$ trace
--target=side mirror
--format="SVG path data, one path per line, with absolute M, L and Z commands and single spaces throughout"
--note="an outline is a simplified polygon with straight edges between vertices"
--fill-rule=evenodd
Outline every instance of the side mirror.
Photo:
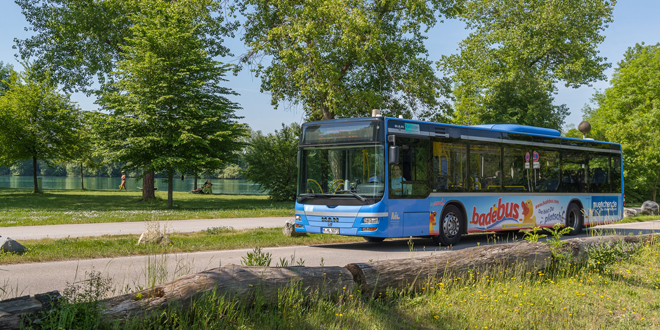
M 389 148 L 388 163 L 389 165 L 393 165 L 398 163 L 399 155 L 399 147 L 397 146 L 390 146 Z

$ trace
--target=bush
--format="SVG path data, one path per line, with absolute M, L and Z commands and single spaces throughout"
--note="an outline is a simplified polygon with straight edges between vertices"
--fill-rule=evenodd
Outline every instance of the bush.
M 589 245 L 586 250 L 588 256 L 588 260 L 587 262 L 590 268 L 600 271 L 605 271 L 610 266 L 614 264 L 628 259 L 636 252 L 638 245 L 621 241 L 603 241 L 595 243 Z
M 294 123 L 288 126 L 282 125 L 282 130 L 278 131 L 276 130 L 274 134 L 263 135 L 259 132 L 254 133 L 248 142 L 245 158 L 247 165 L 244 176 L 251 181 L 260 184 L 262 188 L 268 191 L 271 198 L 276 201 L 291 201 L 295 199 L 297 188 L 297 148 L 299 140 L 300 130 L 300 125 Z

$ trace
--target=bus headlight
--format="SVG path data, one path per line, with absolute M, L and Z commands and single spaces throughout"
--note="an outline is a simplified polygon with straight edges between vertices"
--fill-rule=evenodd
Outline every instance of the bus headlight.
M 363 218 L 362 224 L 378 224 L 379 222 L 379 218 Z
M 301 221 L 301 216 L 299 215 L 295 215 L 295 220 L 297 221 Z

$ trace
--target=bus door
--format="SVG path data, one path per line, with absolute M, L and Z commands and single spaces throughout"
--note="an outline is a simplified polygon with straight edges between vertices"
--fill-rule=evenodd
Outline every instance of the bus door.
M 392 237 L 426 236 L 432 235 L 429 199 L 431 181 L 430 150 L 430 140 L 426 139 L 397 137 L 396 141 L 399 148 L 399 159 L 397 163 L 389 166 L 388 179 L 389 177 L 388 188 L 390 218 L 388 235 Z

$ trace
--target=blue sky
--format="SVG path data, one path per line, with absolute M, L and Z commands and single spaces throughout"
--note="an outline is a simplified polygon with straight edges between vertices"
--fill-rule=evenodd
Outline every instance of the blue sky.
M 614 20 L 605 31 L 606 40 L 599 48 L 600 54 L 613 64 L 612 68 L 606 71 L 606 75 L 610 78 L 617 62 L 621 60 L 626 49 L 641 41 L 651 45 L 660 42 L 660 0 L 628 0 L 618 2 L 614 11 Z M 270 103 L 270 95 L 260 92 L 260 79 L 252 77 L 249 71 L 244 70 L 237 76 L 229 75 L 227 85 L 241 95 L 231 98 L 244 109 L 238 111 L 238 115 L 245 117 L 240 121 L 246 123 L 253 129 L 268 133 L 280 128 L 282 123 L 302 122 L 304 114 L 300 110 L 280 108 L 276 110 Z M 20 11 L 20 7 L 11 0 L 0 0 L 0 61 L 12 64 L 18 71 L 22 68 L 15 58 L 16 50 L 12 49 L 14 38 L 25 38 L 30 36 L 30 32 L 25 31 L 27 23 Z M 440 56 L 455 53 L 459 43 L 468 33 L 461 22 L 449 20 L 435 27 L 430 33 L 426 44 L 432 61 L 436 61 Z M 583 106 L 588 103 L 595 89 L 604 89 L 610 86 L 608 82 L 603 81 L 576 89 L 558 86 L 558 93 L 555 97 L 555 104 L 566 104 L 572 112 L 566 120 L 566 124 L 578 124 L 581 120 Z M 83 110 L 97 109 L 94 100 L 78 93 L 71 97 Z M 245 52 L 245 48 L 238 38 L 234 40 L 228 40 L 227 45 L 236 57 Z M 232 64 L 236 59 L 227 59 Z

